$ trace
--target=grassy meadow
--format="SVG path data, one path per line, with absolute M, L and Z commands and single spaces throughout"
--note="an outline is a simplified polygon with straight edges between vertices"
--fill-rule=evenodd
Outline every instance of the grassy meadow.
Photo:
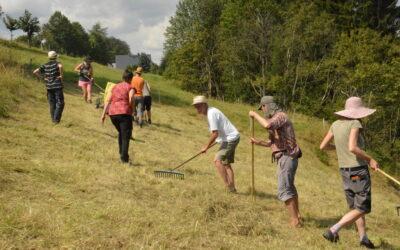
M 190 105 L 192 94 L 180 90 L 175 83 L 156 75 L 145 74 L 153 89 L 153 125 L 141 128 L 135 126 L 129 152 L 134 165 L 130 167 L 119 163 L 117 133 L 108 118 L 103 127 L 100 122 L 101 111 L 92 104 L 85 104 L 76 83 L 77 76 L 72 69 L 81 59 L 64 56 L 60 58 L 66 72 L 65 100 L 66 104 L 61 124 L 57 125 L 51 123 L 44 84 L 29 74 L 33 68 L 46 61 L 46 52 L 0 41 L 0 249 L 41 249 L 45 248 L 100 249 L 310 249 L 358 249 L 358 236 L 353 226 L 342 230 L 340 244 L 331 244 L 322 238 L 323 231 L 343 215 L 347 209 L 334 153 L 319 153 L 318 145 L 328 127 L 320 120 L 296 114 L 291 114 L 303 155 L 300 160 L 296 181 L 304 227 L 299 229 L 291 229 L 288 224 L 288 216 L 283 204 L 276 199 L 276 166 L 270 162 L 270 150 L 259 147 L 255 148 L 256 200 L 250 196 L 251 176 L 251 147 L 248 141 L 250 125 L 247 112 L 255 107 L 239 103 L 228 103 L 212 100 L 211 104 L 224 112 L 242 133 L 234 166 L 238 194 L 227 194 L 212 162 L 216 147 L 186 165 L 182 170 L 185 174 L 185 180 L 160 179 L 153 176 L 154 170 L 171 168 L 197 153 L 208 138 L 207 122 Z M 367 216 L 368 235 L 375 244 L 383 249 L 400 249 L 400 216 L 396 215 L 395 206 L 400 205 L 400 191 L 377 173 L 372 173 L 373 189 L 373 212 Z M 95 77 L 102 86 L 108 81 L 119 81 L 121 71 L 94 64 Z M 267 133 L 256 125 L 256 137 L 266 137 Z

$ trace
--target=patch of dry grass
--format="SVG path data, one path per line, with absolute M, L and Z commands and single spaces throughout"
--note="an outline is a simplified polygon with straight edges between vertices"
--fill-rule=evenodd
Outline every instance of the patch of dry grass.
M 0 82 L 9 82 L 11 78 L 23 82 L 26 92 L 9 94 L 19 100 L 18 107 L 8 111 L 9 118 L 0 118 L 0 248 L 120 248 L 243 249 L 353 249 L 358 247 L 358 238 L 353 228 L 341 230 L 341 241 L 337 246 L 324 241 L 321 235 L 325 228 L 337 220 L 347 210 L 335 159 L 328 154 L 329 166 L 322 163 L 315 153 L 315 148 L 324 132 L 321 121 L 296 114 L 294 118 L 297 135 L 305 155 L 300 161 L 296 181 L 300 197 L 300 207 L 306 226 L 295 231 L 287 226 L 287 215 L 282 203 L 275 198 L 276 182 L 275 167 L 270 161 L 268 150 L 256 147 L 256 182 L 257 196 L 254 202 L 250 195 L 251 176 L 250 167 L 249 123 L 247 116 L 250 106 L 212 101 L 213 105 L 221 109 L 234 123 L 242 133 L 242 138 L 237 150 L 237 157 L 234 165 L 239 195 L 227 194 L 211 162 L 216 148 L 189 163 L 182 170 L 185 174 L 185 180 L 158 179 L 153 176 L 153 171 L 173 167 L 196 153 L 208 138 L 207 123 L 189 106 L 191 95 L 175 88 L 171 83 L 158 76 L 147 75 L 154 89 L 154 124 L 140 129 L 135 126 L 130 152 L 134 164 L 131 168 L 118 163 L 116 132 L 109 120 L 102 127 L 99 121 L 100 111 L 82 101 L 75 86 L 69 85 L 66 91 L 66 106 L 61 124 L 53 126 L 49 118 L 45 90 L 35 81 L 16 76 L 13 67 L 7 70 L 8 74 L 0 74 Z M 394 206 L 399 205 L 400 197 L 393 188 L 385 184 L 386 180 L 373 173 L 373 212 L 367 216 L 368 233 L 372 240 L 384 249 L 399 248 L 400 217 L 395 214 Z M 115 79 L 119 72 L 104 68 L 97 74 L 105 79 Z M 23 51 L 14 49 L 16 53 L 28 57 L 38 56 L 36 52 Z M 266 132 L 257 127 L 256 136 L 266 136 Z M 72 66 L 77 59 L 64 58 Z M 44 56 L 33 59 L 39 62 Z M 157 100 L 160 92 L 161 105 Z

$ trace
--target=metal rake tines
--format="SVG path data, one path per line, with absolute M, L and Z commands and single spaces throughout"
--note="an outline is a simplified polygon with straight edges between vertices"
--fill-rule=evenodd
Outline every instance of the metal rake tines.
M 167 178 L 181 179 L 182 181 L 184 178 L 184 174 L 182 173 L 171 170 L 157 170 L 159 171 L 154 171 L 154 173 L 156 177 Z

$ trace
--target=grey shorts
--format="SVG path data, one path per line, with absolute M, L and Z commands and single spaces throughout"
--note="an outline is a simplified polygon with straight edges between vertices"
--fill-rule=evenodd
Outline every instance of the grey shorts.
M 135 106 L 133 111 L 135 116 L 142 116 L 144 111 L 144 97 L 142 96 L 135 96 L 134 99 Z
M 238 144 L 240 140 L 240 138 L 239 138 L 234 141 L 228 142 L 222 142 L 220 147 L 215 157 L 215 160 L 219 160 L 221 161 L 223 165 L 228 165 L 232 163 L 234 163 L 235 151 Z
M 341 169 L 340 170 L 343 182 L 343 186 L 347 202 L 350 209 L 356 209 L 362 212 L 367 213 L 371 212 L 371 183 L 369 171 L 367 166 L 361 166 L 361 167 Z
M 294 184 L 296 171 L 298 164 L 298 159 L 286 155 L 282 155 L 279 159 L 277 163 L 278 188 L 278 194 L 277 192 L 278 199 L 282 201 L 286 201 L 292 198 L 297 196 L 297 190 Z

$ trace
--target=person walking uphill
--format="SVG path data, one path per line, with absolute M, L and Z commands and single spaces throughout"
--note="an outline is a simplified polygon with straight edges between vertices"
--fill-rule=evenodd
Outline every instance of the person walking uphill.
M 279 107 L 275 102 L 273 96 L 265 96 L 261 98 L 259 110 L 263 111 L 266 118 L 253 111 L 249 111 L 249 116 L 254 118 L 263 127 L 268 130 L 269 136 L 269 141 L 258 140 L 252 137 L 250 142 L 260 146 L 269 147 L 272 149 L 272 160 L 277 162 L 278 188 L 278 199 L 284 202 L 287 208 L 291 218 L 291 225 L 294 227 L 300 227 L 301 225 L 297 190 L 294 184 L 298 161 L 302 154 L 296 140 L 293 126 L 287 115 Z
M 209 107 L 205 96 L 195 96 L 192 105 L 196 108 L 197 112 L 207 117 L 209 129 L 211 135 L 207 144 L 202 147 L 201 152 L 205 153 L 215 142 L 222 143 L 214 159 L 215 166 L 225 185 L 229 192 L 236 193 L 236 190 L 234 180 L 234 172 L 231 165 L 234 161 L 235 153 L 236 148 L 240 140 L 240 135 L 238 131 L 223 113 L 219 110 L 213 107 Z
M 48 54 L 49 61 L 33 71 L 33 73 L 38 77 L 43 76 L 46 83 L 47 93 L 47 98 L 49 103 L 51 119 L 54 124 L 58 124 L 61 120 L 62 115 L 64 107 L 63 82 L 63 68 L 62 64 L 57 61 L 58 56 L 55 51 L 49 51 Z
M 91 103 L 91 91 L 93 80 L 93 68 L 91 64 L 91 59 L 90 57 L 86 57 L 83 62 L 76 66 L 74 70 L 79 73 L 79 80 L 78 84 L 82 89 L 83 93 L 83 97 L 85 101 L 86 102 Z
M 135 91 L 134 97 L 135 101 L 134 110 L 134 116 L 136 121 L 139 125 L 141 128 L 143 124 L 144 102 L 143 92 L 144 82 L 145 82 L 141 75 L 142 75 L 143 69 L 142 67 L 138 67 L 135 72 L 135 76 L 132 79 L 131 84 Z
M 365 215 L 371 212 L 371 183 L 368 165 L 375 170 L 379 169 L 379 164 L 370 156 L 364 150 L 365 146 L 365 142 L 361 133 L 362 127 L 360 119 L 368 116 L 375 112 L 375 110 L 364 107 L 362 100 L 358 97 L 349 97 L 346 101 L 344 110 L 334 113 L 340 117 L 332 124 L 330 129 L 321 143 L 320 148 L 322 150 L 326 148 L 336 148 L 339 166 L 346 198 L 350 211 L 343 216 L 338 222 L 327 230 L 323 235 L 324 238 L 332 242 L 337 242 L 339 239 L 339 230 L 344 227 L 355 222 L 360 239 L 360 245 L 369 248 L 374 248 L 373 244 L 368 238 L 366 232 L 366 225 Z M 328 144 L 333 138 L 335 146 Z
M 120 159 L 122 163 L 129 163 L 129 156 L 128 152 L 129 148 L 129 142 L 132 135 L 132 110 L 134 91 L 130 83 L 133 76 L 132 72 L 128 71 L 125 71 L 122 78 L 123 82 L 118 83 L 112 90 L 111 95 L 107 101 L 106 101 L 101 119 L 103 124 L 107 113 L 118 132 L 118 139 Z

